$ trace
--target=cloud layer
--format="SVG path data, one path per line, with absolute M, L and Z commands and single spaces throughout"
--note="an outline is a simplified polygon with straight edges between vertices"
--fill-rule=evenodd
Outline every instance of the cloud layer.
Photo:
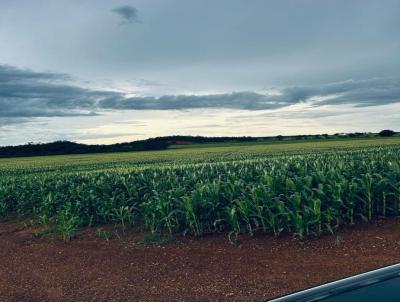
M 67 75 L 54 73 L 36 72 L 29 70 L 18 69 L 10 66 L 0 65 L 0 117 L 14 118 L 29 117 L 42 117 L 63 116 L 86 115 L 94 114 L 95 105 L 98 100 L 106 98 L 114 94 L 104 91 L 94 91 L 77 86 L 67 84 L 67 80 L 71 79 Z
M 179 110 L 209 108 L 218 108 L 248 110 L 271 110 L 301 103 L 308 103 L 314 106 L 350 104 L 356 107 L 376 106 L 400 102 L 400 80 L 393 78 L 384 79 L 379 78 L 364 80 L 352 80 L 315 86 L 296 86 L 272 89 L 261 92 L 254 92 L 250 91 L 203 95 L 167 95 L 159 97 L 149 96 L 128 97 L 122 92 L 102 90 L 95 90 L 71 84 L 69 75 L 46 72 L 37 72 L 4 65 L 0 65 L 0 114 L 3 126 L 8 120 L 13 123 L 23 118 L 92 115 L 100 114 L 105 110 Z

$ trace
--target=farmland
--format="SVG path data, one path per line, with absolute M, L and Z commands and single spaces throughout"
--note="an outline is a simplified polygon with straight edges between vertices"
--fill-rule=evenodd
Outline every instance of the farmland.
M 324 233 L 332 233 L 342 226 L 400 214 L 400 138 L 297 142 L 212 144 L 208 145 L 178 146 L 169 150 L 127 153 L 37 157 L 0 160 L 0 216 L 5 219 L 29 217 L 32 221 L 61 234 L 65 241 L 71 239 L 79 228 L 111 224 L 119 225 L 123 229 L 132 228 L 153 233 L 181 234 L 198 237 L 206 234 L 224 232 L 233 240 L 240 234 L 268 233 L 277 236 L 282 233 L 291 234 L 299 238 L 319 236 Z

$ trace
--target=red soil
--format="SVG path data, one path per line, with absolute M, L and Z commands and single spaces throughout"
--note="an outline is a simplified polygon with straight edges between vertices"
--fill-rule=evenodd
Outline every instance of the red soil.
M 226 235 L 221 234 L 194 240 L 181 239 L 183 241 L 162 246 L 140 246 L 131 243 L 140 235 L 133 234 L 120 239 L 106 240 L 98 238 L 92 228 L 80 232 L 78 238 L 66 244 L 57 237 L 34 238 L 33 231 L 15 223 L 0 223 L 0 301 L 75 301 L 260 301 L 343 277 L 395 263 L 400 260 L 400 219 L 392 219 L 371 224 L 363 224 L 340 231 L 338 240 L 336 236 L 329 236 L 304 242 L 287 237 L 276 239 L 270 236 L 243 237 L 237 246 L 229 244 Z

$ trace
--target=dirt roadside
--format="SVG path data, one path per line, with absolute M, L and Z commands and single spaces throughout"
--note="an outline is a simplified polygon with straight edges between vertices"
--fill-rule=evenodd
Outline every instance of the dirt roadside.
M 360 225 L 340 231 L 339 237 L 325 236 L 321 239 L 302 242 L 289 237 L 276 238 L 269 236 L 241 237 L 237 247 L 230 244 L 225 233 L 194 240 L 185 239 L 163 246 L 139 246 L 131 243 L 141 234 L 132 234 L 122 239 L 114 239 L 107 241 L 96 236 L 94 229 L 88 229 L 80 232 L 78 238 L 66 244 L 58 237 L 35 238 L 32 231 L 14 223 L 0 223 L 0 301 L 8 302 L 61 301 L 247 301 L 262 301 L 280 295 L 400 261 L 400 219 L 391 219 L 384 221 Z

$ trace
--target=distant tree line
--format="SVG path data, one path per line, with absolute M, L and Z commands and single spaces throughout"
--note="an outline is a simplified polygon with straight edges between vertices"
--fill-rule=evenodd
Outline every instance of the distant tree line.
M 120 143 L 109 145 L 89 145 L 66 141 L 59 141 L 48 143 L 44 143 L 34 144 L 30 143 L 24 145 L 0 147 L 0 157 L 11 157 L 34 156 L 53 155 L 76 154 L 97 153 L 120 152 L 138 151 L 157 150 L 167 149 L 169 145 L 166 141 L 155 139 L 146 139 L 148 140 L 137 141 L 126 143 Z
M 188 136 L 169 136 L 152 138 L 144 140 L 106 145 L 89 145 L 66 141 L 57 141 L 49 143 L 40 143 L 36 144 L 30 143 L 24 145 L 0 147 L 0 157 L 11 157 L 34 156 L 53 155 L 76 154 L 97 153 L 120 152 L 159 150 L 167 149 L 171 145 L 201 144 L 206 143 L 248 142 L 277 141 L 305 140 L 316 139 L 354 138 L 373 137 L 379 136 L 382 137 L 388 137 L 399 134 L 392 130 L 383 130 L 378 133 L 363 133 L 359 132 L 351 133 L 337 133 L 333 135 L 324 134 L 310 135 L 306 135 L 284 136 L 280 135 L 273 137 L 253 137 L 249 136 L 235 137 L 228 137 L 224 136 L 220 137 Z

